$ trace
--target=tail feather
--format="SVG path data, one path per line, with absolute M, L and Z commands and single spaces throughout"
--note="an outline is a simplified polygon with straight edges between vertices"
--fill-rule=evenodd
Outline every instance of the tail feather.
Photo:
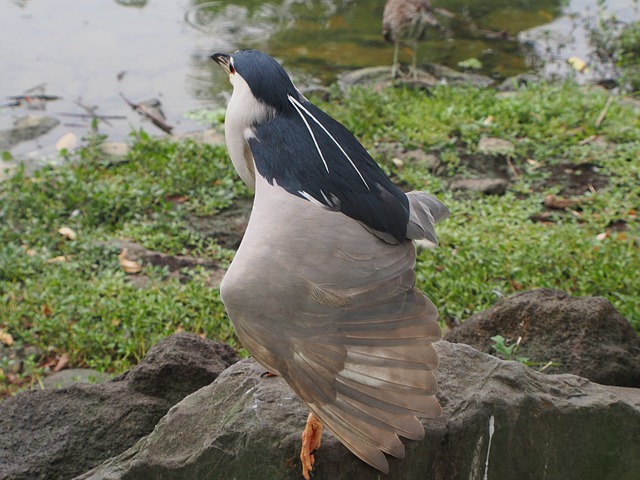
M 450 212 L 444 204 L 434 197 L 424 192 L 416 191 L 407 193 L 410 206 L 410 215 L 407 230 L 407 238 L 414 240 L 426 239 L 436 244 L 438 243 L 435 231 L 435 224 L 440 221 L 448 217 Z

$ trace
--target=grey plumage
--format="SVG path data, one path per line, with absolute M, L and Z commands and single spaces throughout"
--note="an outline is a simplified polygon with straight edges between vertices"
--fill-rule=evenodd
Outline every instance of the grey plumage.
M 402 193 L 395 188 L 354 137 L 341 125 L 312 106 L 282 74 L 284 70 L 270 57 L 255 51 L 241 51 L 231 55 L 217 54 L 212 57 L 229 71 L 234 90 L 225 119 L 225 133 L 230 156 L 242 179 L 255 191 L 254 206 L 245 235 L 221 286 L 221 296 L 241 343 L 265 368 L 283 377 L 317 417 L 357 456 L 383 472 L 389 472 L 385 453 L 403 458 L 405 449 L 397 435 L 416 440 L 424 437 L 424 429 L 416 416 L 434 417 L 440 414 L 433 371 L 438 363 L 432 344 L 440 338 L 436 307 L 415 286 L 415 248 L 411 239 L 426 238 L 435 242 L 434 223 L 448 216 L 448 210 L 437 199 L 423 192 Z M 264 92 L 254 85 L 265 81 L 260 77 L 280 78 L 282 92 Z M 396 226 L 398 214 L 403 220 L 401 236 Z
M 439 28 L 439 23 L 435 17 L 429 0 L 387 0 L 383 13 L 382 31 L 385 38 L 394 44 L 394 55 L 392 69 L 392 76 L 395 77 L 397 73 L 399 46 L 404 41 L 411 41 L 413 51 L 412 62 L 413 79 L 417 79 L 417 55 L 418 41 L 422 40 L 429 26 Z

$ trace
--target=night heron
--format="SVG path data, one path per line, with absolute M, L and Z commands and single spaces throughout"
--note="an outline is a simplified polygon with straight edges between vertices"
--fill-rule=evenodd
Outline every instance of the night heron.
M 310 410 L 300 455 L 305 479 L 314 465 L 314 450 L 319 447 L 323 424 L 358 457 L 381 471 L 388 472 L 387 454 L 404 457 L 404 446 L 397 435 L 416 440 L 424 437 L 424 428 L 416 416 L 435 417 L 442 411 L 435 397 L 437 356 L 432 344 L 440 338 L 436 307 L 414 286 L 416 253 L 412 238 L 437 242 L 433 224 L 449 214 L 442 202 L 424 192 L 403 193 L 388 178 L 347 128 L 310 103 L 296 88 L 283 68 L 271 57 L 254 49 L 229 54 L 217 53 L 211 56 L 228 74 L 233 87 L 225 118 L 226 145 L 235 168 L 246 185 L 255 191 L 254 203 L 245 235 L 219 290 L 240 342 L 263 367 L 284 378 Z
M 384 9 L 382 26 L 384 38 L 388 41 L 394 43 L 394 53 L 392 69 L 392 77 L 395 77 L 398 71 L 398 57 L 400 44 L 404 41 L 411 41 L 413 50 L 412 65 L 413 79 L 417 81 L 417 56 L 418 42 L 424 38 L 428 27 L 440 27 L 439 21 L 435 17 L 429 0 L 387 0 Z

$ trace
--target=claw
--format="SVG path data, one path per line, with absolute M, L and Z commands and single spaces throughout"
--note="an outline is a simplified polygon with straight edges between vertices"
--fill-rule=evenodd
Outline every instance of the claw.
M 323 428 L 323 426 L 314 414 L 310 413 L 304 430 L 302 434 L 302 446 L 300 456 L 302 467 L 302 473 L 305 480 L 310 480 L 309 472 L 313 470 L 313 466 L 315 462 L 314 455 L 314 451 L 320 448 Z

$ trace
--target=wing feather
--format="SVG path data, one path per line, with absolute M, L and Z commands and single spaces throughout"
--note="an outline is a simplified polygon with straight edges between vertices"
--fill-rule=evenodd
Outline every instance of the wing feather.
M 267 123 L 255 127 L 247 138 L 258 172 L 272 184 L 276 183 L 291 194 L 307 199 L 311 198 L 330 209 L 339 211 L 377 231 L 388 234 L 395 243 L 404 242 L 409 214 L 409 204 L 406 195 L 393 184 L 354 136 L 340 123 L 306 100 L 296 100 L 290 97 L 294 104 L 294 114 L 277 116 Z

